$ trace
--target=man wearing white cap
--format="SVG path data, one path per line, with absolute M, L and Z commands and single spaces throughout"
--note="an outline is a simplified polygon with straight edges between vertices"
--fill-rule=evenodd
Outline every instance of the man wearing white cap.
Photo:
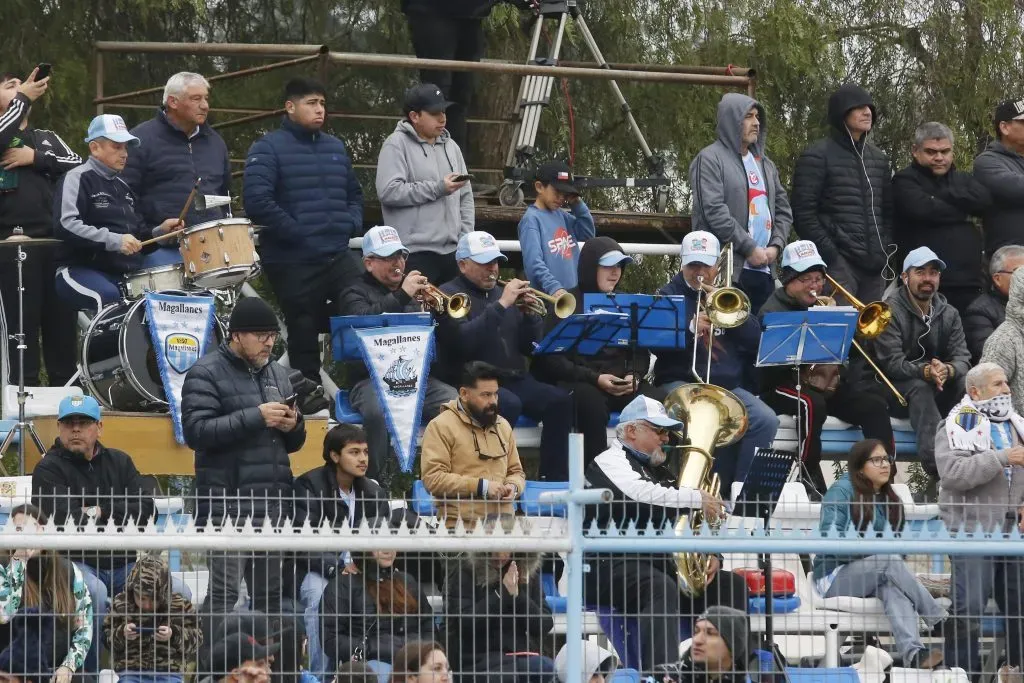
M 762 399 L 780 415 L 800 415 L 800 434 L 805 435 L 800 454 L 804 469 L 804 485 L 811 497 L 820 499 L 827 488 L 821 468 L 821 430 L 829 414 L 862 428 L 864 437 L 879 439 L 891 455 L 894 450 L 894 440 L 884 389 L 872 381 L 865 380 L 864 362 L 855 352 L 850 357 L 850 372 L 841 374 L 841 366 L 828 365 L 802 366 L 801 371 L 800 391 L 797 391 L 793 368 L 788 366 L 765 367 L 761 369 Z M 780 277 L 783 287 L 776 290 L 759 312 L 761 319 L 766 313 L 806 310 L 815 305 L 825 286 L 826 266 L 813 241 L 801 240 L 790 244 L 784 249 Z
M 934 451 L 936 429 L 941 420 L 964 395 L 966 374 L 970 367 L 970 354 L 959 314 L 938 290 L 945 264 L 929 247 L 918 247 L 907 254 L 903 264 L 902 281 L 904 286 L 897 289 L 885 299 L 892 309 L 892 321 L 873 344 L 879 366 L 907 400 L 910 421 L 917 435 L 918 456 L 923 467 L 932 477 L 937 479 Z M 893 402 L 894 411 L 900 412 L 899 407 Z
M 66 173 L 58 183 L 59 207 L 54 216 L 54 235 L 63 241 L 57 255 L 56 287 L 58 294 L 81 310 L 97 310 L 120 298 L 119 281 L 124 273 L 138 268 L 141 264 L 141 241 L 154 235 L 176 229 L 180 222 L 176 217 L 166 219 L 158 226 L 146 226 L 137 209 L 137 199 L 120 175 L 126 165 L 129 147 L 139 145 L 139 140 L 131 134 L 120 116 L 106 114 L 95 117 L 90 124 L 85 141 L 89 144 L 90 157 L 85 163 Z
M 683 423 L 668 416 L 661 402 L 639 395 L 623 408 L 616 431 L 616 440 L 588 465 L 585 472 L 587 487 L 609 489 L 613 496 L 613 503 L 587 507 L 585 529 L 595 522 L 602 529 L 613 523 L 620 530 L 633 523 L 638 529 L 672 527 L 679 515 L 701 509 L 709 522 L 725 519 L 721 499 L 703 490 L 677 486 L 677 479 L 671 468 L 664 466 L 667 456 L 663 449 L 669 439 L 669 432 L 682 430 Z M 681 619 L 692 619 L 713 605 L 725 605 L 746 611 L 747 593 L 745 582 L 735 574 L 721 570 L 720 558 L 712 555 L 708 569 L 709 580 L 706 590 L 698 597 L 686 596 L 677 583 L 676 572 L 670 555 L 638 556 L 599 555 L 590 559 L 591 569 L 585 576 L 586 603 L 612 607 L 623 614 L 636 615 L 639 621 L 642 671 L 652 671 L 657 665 L 677 662 Z
M 446 315 L 438 316 L 438 351 L 445 381 L 456 383 L 464 365 L 472 361 L 483 361 L 507 373 L 500 385 L 498 411 L 513 427 L 522 414 L 542 422 L 539 475 L 543 479 L 562 482 L 568 478 L 567 442 L 572 422 L 572 404 L 570 395 L 566 390 L 538 380 L 527 372 L 526 357 L 532 355 L 533 345 L 543 337 L 542 319 L 522 306 L 523 300 L 529 300 L 529 282 L 511 279 L 506 286 L 497 284 L 499 265 L 508 259 L 499 251 L 496 240 L 487 232 L 475 231 L 463 235 L 459 240 L 455 255 L 461 275 L 440 287 L 445 294 L 466 293 L 471 303 L 470 313 L 464 318 L 456 320 Z
M 715 470 L 719 475 L 723 491 L 729 495 L 733 481 L 743 482 L 757 448 L 767 448 L 772 444 L 779 425 L 779 419 L 775 412 L 755 395 L 758 390 L 755 364 L 761 335 L 760 325 L 755 316 L 749 316 L 742 325 L 729 329 L 715 328 L 713 341 L 709 339 L 710 323 L 706 309 L 702 308 L 700 316 L 695 318 L 702 284 L 711 284 L 719 274 L 716 264 L 720 248 L 718 238 L 706 231 L 694 231 L 684 236 L 681 247 L 681 271 L 657 293 L 661 295 L 680 296 L 687 298 L 688 329 L 686 335 L 686 348 L 676 351 L 658 351 L 654 372 L 654 383 L 668 393 L 684 384 L 696 381 L 693 371 L 695 353 L 697 372 L 702 379 L 733 392 L 745 405 L 750 424 L 742 441 L 717 451 L 715 459 Z M 709 378 L 704 376 L 708 369 L 709 341 L 712 347 Z
M 409 255 L 396 230 L 389 226 L 376 226 L 365 233 L 362 249 L 365 273 L 342 293 L 340 304 L 342 315 L 378 315 L 388 313 L 422 312 L 422 304 L 417 300 L 427 285 L 427 278 L 417 271 L 405 272 L 406 261 Z M 384 473 L 390 472 L 391 453 L 381 397 L 377 391 L 364 363 L 351 361 L 347 366 L 347 377 L 353 384 L 349 397 L 350 405 L 362 415 L 369 451 L 369 463 L 366 476 L 379 481 Z M 442 405 L 457 398 L 458 394 L 452 387 L 432 376 L 427 378 L 427 387 L 423 402 L 423 420 L 428 421 L 437 415 Z

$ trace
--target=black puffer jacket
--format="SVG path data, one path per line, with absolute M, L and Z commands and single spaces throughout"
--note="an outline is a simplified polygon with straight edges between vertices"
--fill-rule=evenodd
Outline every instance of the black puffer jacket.
M 845 126 L 845 116 L 852 109 L 867 105 L 874 109 L 870 94 L 855 84 L 845 84 L 830 97 L 828 112 L 831 134 L 804 150 L 796 164 L 790 196 L 795 230 L 800 237 L 815 242 L 824 260 L 830 265 L 835 263 L 837 256 L 862 269 L 882 270 L 893 241 L 891 227 L 891 172 L 888 158 L 882 151 L 864 139 L 854 143 Z
M 411 16 L 441 16 L 460 19 L 481 19 L 487 17 L 499 0 L 401 0 L 401 10 Z
M 592 356 L 571 356 L 567 354 L 546 354 L 534 356 L 531 370 L 536 378 L 549 383 L 564 382 L 581 382 L 596 385 L 600 374 L 612 374 L 618 377 L 624 377 L 632 371 L 636 379 L 643 379 L 650 369 L 650 353 L 644 349 L 638 349 L 634 368 L 630 350 L 625 348 L 608 348 Z M 610 237 L 596 237 L 586 241 L 581 251 L 578 267 L 578 286 L 570 291 L 576 298 L 575 314 L 583 312 L 585 293 L 598 293 L 597 278 L 598 261 L 604 255 L 612 251 L 621 251 L 620 245 Z M 548 315 L 545 320 L 545 335 L 560 322 L 554 315 Z
M 983 217 L 986 253 L 990 256 L 1000 247 L 1010 244 L 1024 244 L 1024 157 L 997 140 L 990 143 L 983 152 L 975 158 L 973 171 L 974 177 L 989 190 L 995 201 Z
M 972 358 L 972 365 L 979 363 L 981 358 L 985 343 L 997 327 L 1005 321 L 1007 300 L 999 292 L 992 290 L 982 294 L 969 304 L 964 312 L 963 325 L 968 347 Z
M 292 475 L 289 454 L 299 450 L 306 439 L 305 426 L 301 414 L 295 428 L 287 433 L 267 427 L 258 406 L 264 403 L 282 400 L 294 393 L 287 370 L 273 360 L 259 370 L 254 370 L 225 344 L 203 357 L 187 372 L 182 391 L 182 425 L 187 444 L 194 450 L 197 494 L 197 519 L 205 521 L 208 516 L 218 523 L 222 515 L 229 514 L 235 519 L 251 514 L 258 523 L 267 515 L 275 522 L 291 515 Z

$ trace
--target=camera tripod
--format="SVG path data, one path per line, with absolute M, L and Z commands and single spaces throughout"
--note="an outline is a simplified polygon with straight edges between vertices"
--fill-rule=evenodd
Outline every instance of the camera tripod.
M 503 206 L 516 206 L 524 202 L 524 185 L 532 189 L 533 172 L 531 163 L 536 151 L 535 145 L 543 111 L 549 104 L 555 78 L 551 76 L 538 76 L 530 75 L 523 78 L 517 100 L 514 133 L 506 159 L 503 182 L 498 191 L 499 203 Z M 599 48 L 575 0 L 533 0 L 531 7 L 535 13 L 529 54 L 527 63 L 542 66 L 553 66 L 557 64 L 569 17 L 573 20 L 596 63 L 603 69 L 610 68 Z M 608 80 L 610 87 L 622 113 L 646 160 L 648 178 L 609 178 L 575 177 L 575 185 L 580 188 L 609 187 L 653 187 L 655 211 L 663 212 L 667 206 L 670 181 L 665 175 L 665 160 L 652 152 L 616 80 Z M 537 57 L 545 19 L 557 19 L 558 27 L 549 57 Z

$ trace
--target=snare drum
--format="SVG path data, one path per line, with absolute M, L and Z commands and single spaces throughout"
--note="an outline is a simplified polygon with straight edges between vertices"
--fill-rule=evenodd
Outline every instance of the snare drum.
M 258 259 L 254 245 L 251 221 L 243 218 L 229 218 L 204 223 L 187 229 L 182 236 L 179 247 L 185 266 L 185 277 L 191 287 L 202 289 L 220 289 L 242 284 L 254 274 Z
M 155 292 L 173 290 L 183 290 L 185 286 L 184 272 L 181 263 L 145 269 L 125 274 L 124 279 L 124 285 L 125 297 L 130 300 L 138 299 L 146 292 Z
M 160 411 L 168 407 L 146 317 L 145 298 L 132 302 L 121 302 L 106 307 L 93 319 L 83 339 L 81 354 L 81 370 L 85 389 L 107 409 L 125 411 Z M 212 351 L 225 337 L 224 325 L 215 317 L 213 334 L 204 352 Z M 187 295 L 187 292 L 173 291 L 167 294 Z

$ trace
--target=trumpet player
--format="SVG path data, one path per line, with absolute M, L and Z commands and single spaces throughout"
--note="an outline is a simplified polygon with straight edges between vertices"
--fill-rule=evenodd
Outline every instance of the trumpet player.
M 466 362 L 483 361 L 507 373 L 498 394 L 498 411 L 513 427 L 521 414 L 542 422 L 539 477 L 561 482 L 568 478 L 567 446 L 572 416 L 571 397 L 566 390 L 538 380 L 527 372 L 526 358 L 543 335 L 542 318 L 528 305 L 540 303 L 530 294 L 529 283 L 515 278 L 504 285 L 498 284 L 499 265 L 507 260 L 490 233 L 475 231 L 461 236 L 456 253 L 460 275 L 439 288 L 445 294 L 465 293 L 470 303 L 469 314 L 459 319 L 443 315 L 438 316 L 438 350 L 444 378 L 456 383 Z
M 368 230 L 363 239 L 363 256 L 364 274 L 342 293 L 340 305 L 342 315 L 377 315 L 385 313 L 399 313 L 420 312 L 423 307 L 417 299 L 428 286 L 427 278 L 416 271 L 405 273 L 406 260 L 409 254 L 395 229 L 388 226 L 378 226 Z M 349 395 L 350 404 L 362 417 L 369 453 L 369 461 L 366 476 L 380 481 L 382 473 L 391 470 L 384 465 L 393 459 L 380 397 L 363 363 L 348 363 L 347 375 L 354 384 Z M 428 380 L 423 403 L 423 420 L 428 421 L 438 414 L 442 405 L 457 398 L 457 390 L 431 375 Z
M 901 278 L 904 286 L 895 290 L 887 299 L 892 311 L 892 321 L 874 343 L 874 350 L 881 368 L 906 398 L 911 423 L 917 436 L 918 456 L 922 466 L 934 479 L 938 478 L 934 455 L 936 430 L 940 421 L 965 394 L 965 375 L 970 368 L 970 354 L 959 313 L 939 291 L 941 276 L 946 265 L 929 247 L 918 247 L 906 255 Z
M 749 426 L 742 440 L 736 444 L 716 450 L 715 470 L 719 475 L 722 489 L 728 497 L 732 482 L 744 480 L 757 448 L 767 448 L 773 443 L 779 424 L 779 419 L 774 410 L 757 397 L 756 359 L 761 333 L 760 326 L 755 316 L 750 316 L 739 326 L 728 329 L 714 327 L 713 339 L 709 336 L 712 326 L 706 310 L 696 314 L 702 286 L 715 282 L 719 275 L 718 259 L 721 248 L 718 239 L 708 231 L 694 231 L 684 236 L 681 247 L 681 271 L 657 294 L 686 297 L 688 304 L 686 348 L 678 351 L 659 351 L 654 370 L 654 381 L 657 386 L 669 393 L 683 384 L 703 381 L 729 390 L 743 402 L 749 419 Z M 703 374 L 708 366 L 710 348 L 710 373 L 699 379 L 693 376 L 693 367 Z
M 860 357 L 851 357 L 849 373 L 841 366 L 828 365 L 801 366 L 799 392 L 796 387 L 797 375 L 792 367 L 780 366 L 762 368 L 761 382 L 762 388 L 761 398 L 779 414 L 798 416 L 799 433 L 802 437 L 801 459 L 804 471 L 804 485 L 810 497 L 820 499 L 827 488 L 821 468 L 821 430 L 829 414 L 860 427 L 865 438 L 876 439 L 883 443 L 891 456 L 894 451 L 894 440 L 886 400 L 877 384 L 866 379 Z M 784 251 L 780 276 L 783 286 L 775 291 L 758 313 L 763 318 L 766 313 L 788 311 L 804 311 L 818 304 L 818 298 L 826 284 L 825 277 L 827 268 L 814 243 L 807 239 L 790 243 Z

